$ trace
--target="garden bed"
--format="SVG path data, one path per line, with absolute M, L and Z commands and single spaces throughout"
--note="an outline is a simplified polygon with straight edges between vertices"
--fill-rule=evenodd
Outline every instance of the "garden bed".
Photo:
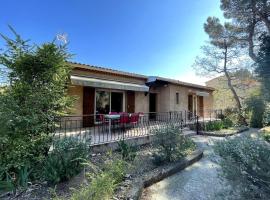
M 209 136 L 222 137 L 231 136 L 248 130 L 249 128 L 245 126 L 241 127 L 232 127 L 227 129 L 223 129 L 215 131 L 199 131 L 199 134 L 202 135 Z
M 187 156 L 175 162 L 168 163 L 158 166 L 153 163 L 153 154 L 158 150 L 149 145 L 145 145 L 138 148 L 140 148 L 137 152 L 136 158 L 131 162 L 129 162 L 129 166 L 125 176 L 123 180 L 117 187 L 114 197 L 118 199 L 128 199 L 126 198 L 137 199 L 141 195 L 142 189 L 171 175 L 178 172 L 188 166 L 195 162 L 201 158 L 203 154 L 201 151 L 196 150 L 192 152 L 189 152 Z M 50 199 L 55 196 L 61 198 L 68 199 L 71 195 L 73 190 L 70 188 L 80 188 L 81 185 L 85 185 L 87 181 L 85 177 L 85 173 L 89 172 L 87 169 L 79 174 L 68 181 L 57 184 L 55 187 L 50 187 L 45 184 L 47 183 L 42 183 L 31 186 L 25 191 L 22 192 L 16 199 L 24 200 L 29 199 L 33 200 L 42 199 Z M 115 152 L 92 154 L 90 160 L 96 167 L 101 168 L 106 163 L 112 160 L 120 158 L 121 156 L 120 152 L 116 151 Z M 13 194 L 3 198 L 6 199 L 10 199 L 14 198 Z

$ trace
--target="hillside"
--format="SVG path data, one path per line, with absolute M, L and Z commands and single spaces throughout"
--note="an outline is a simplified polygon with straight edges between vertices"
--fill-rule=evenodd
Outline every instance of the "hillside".
M 206 85 L 212 87 L 216 89 L 213 94 L 214 98 L 214 108 L 216 109 L 220 109 L 231 108 L 235 107 L 235 102 L 232 94 L 228 87 L 226 77 L 224 76 L 220 76 L 218 77 L 210 80 L 206 82 Z M 258 91 L 260 87 L 260 83 L 253 78 L 253 76 L 248 72 L 237 72 L 234 77 L 237 77 L 233 80 L 233 84 L 236 85 L 236 91 L 240 98 L 242 102 L 247 98 L 253 93 L 256 91 Z

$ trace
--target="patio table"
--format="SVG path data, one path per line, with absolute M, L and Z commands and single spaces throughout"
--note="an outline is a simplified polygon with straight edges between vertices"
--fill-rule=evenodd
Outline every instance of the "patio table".
M 112 123 L 111 124 L 112 120 L 119 120 L 120 118 L 120 114 L 112 114 L 114 115 L 110 114 L 112 115 L 107 114 L 106 116 L 105 114 L 105 119 L 108 119 L 109 121 L 109 133 L 111 136 L 111 125 Z

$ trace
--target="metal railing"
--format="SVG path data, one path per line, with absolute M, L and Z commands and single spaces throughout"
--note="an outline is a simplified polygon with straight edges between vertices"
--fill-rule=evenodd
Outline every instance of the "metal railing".
M 209 120 L 205 117 L 200 117 L 193 113 L 188 111 L 178 111 L 176 112 L 162 112 L 140 113 L 122 113 L 115 115 L 111 115 L 112 117 L 108 115 L 98 114 L 94 115 L 72 116 L 66 116 L 58 118 L 55 122 L 54 137 L 59 138 L 70 137 L 74 137 L 81 141 L 86 142 L 90 145 L 94 145 L 108 143 L 125 139 L 152 135 L 154 130 L 158 128 L 172 124 L 179 127 L 179 129 L 183 129 L 185 127 L 192 127 L 196 126 L 197 133 L 199 130 L 199 122 Z M 216 112 L 210 112 L 209 119 L 212 120 L 217 118 Z

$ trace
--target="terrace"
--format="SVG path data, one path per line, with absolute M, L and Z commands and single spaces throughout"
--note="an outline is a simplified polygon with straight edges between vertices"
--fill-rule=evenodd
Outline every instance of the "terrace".
M 149 136 L 153 134 L 153 130 L 171 124 L 178 126 L 182 130 L 188 130 L 192 127 L 196 129 L 200 123 L 207 121 L 218 120 L 221 113 L 218 109 L 213 111 L 207 111 L 206 117 L 200 117 L 193 113 L 187 111 L 169 112 L 134 113 L 111 113 L 106 115 L 102 114 L 78 116 L 65 116 L 57 120 L 54 137 L 58 138 L 69 137 L 75 137 L 87 143 L 92 146 L 102 144 L 114 142 L 123 139 L 128 139 Z

